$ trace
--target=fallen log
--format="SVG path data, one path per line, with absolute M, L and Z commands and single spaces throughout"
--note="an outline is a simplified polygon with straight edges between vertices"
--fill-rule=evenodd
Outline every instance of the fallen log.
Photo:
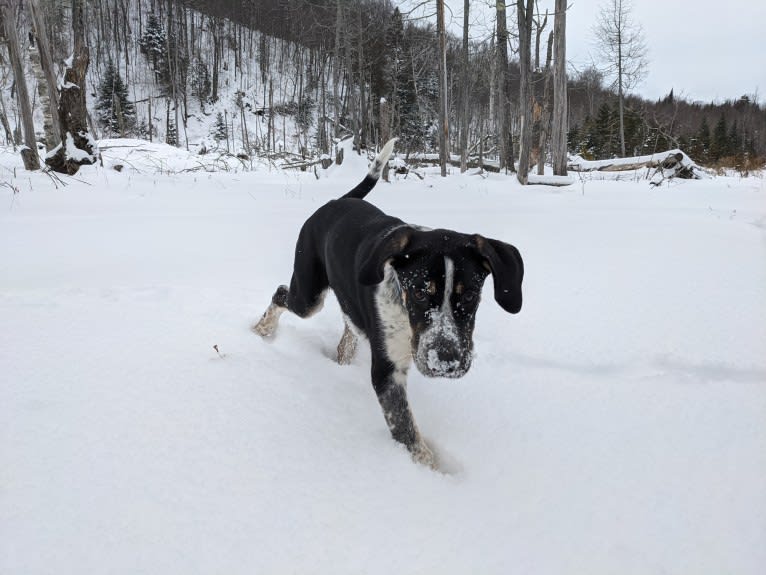
M 633 171 L 643 169 L 655 169 L 651 177 L 655 176 L 658 171 L 662 171 L 663 179 L 677 177 L 685 179 L 702 179 L 704 172 L 688 156 L 679 149 L 642 156 L 590 161 L 577 155 L 568 162 L 567 169 L 574 172 L 590 172 L 594 171 L 609 172 Z

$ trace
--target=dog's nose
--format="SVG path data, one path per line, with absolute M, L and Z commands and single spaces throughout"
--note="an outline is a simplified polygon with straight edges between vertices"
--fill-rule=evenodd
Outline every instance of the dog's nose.
M 459 351 L 451 346 L 438 347 L 436 353 L 437 360 L 434 364 L 437 372 L 440 372 L 440 375 L 448 377 L 454 377 L 462 372 L 462 368 L 461 359 L 461 355 Z

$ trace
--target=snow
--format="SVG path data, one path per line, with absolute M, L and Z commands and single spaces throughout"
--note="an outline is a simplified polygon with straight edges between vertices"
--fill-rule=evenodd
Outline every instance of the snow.
M 763 178 L 678 181 L 652 189 L 645 181 L 588 181 L 571 188 L 521 187 L 512 175 L 466 173 L 442 179 L 426 168 L 425 179 L 391 177 L 368 197 L 379 207 L 415 224 L 477 232 L 515 244 L 525 258 L 524 308 L 514 317 L 497 307 L 488 281 L 477 317 L 473 368 L 462 380 L 426 379 L 412 369 L 408 388 L 416 422 L 441 461 L 441 473 L 415 464 L 389 434 L 369 381 L 369 351 L 363 349 L 348 367 L 332 361 L 344 325 L 335 299 L 309 321 L 284 314 L 277 336 L 267 342 L 249 331 L 279 284 L 288 281 L 298 227 L 320 204 L 345 192 L 367 173 L 367 161 L 347 151 L 344 165 L 313 173 L 287 173 L 257 165 L 255 171 L 182 171 L 183 159 L 153 148 L 131 154 L 134 169 L 86 166 L 72 179 L 22 171 L 17 154 L 0 152 L 0 329 L 0 573 L 78 573 L 518 573 L 762 574 L 766 565 L 766 191 Z M 143 162 L 167 165 L 168 170 L 137 169 Z

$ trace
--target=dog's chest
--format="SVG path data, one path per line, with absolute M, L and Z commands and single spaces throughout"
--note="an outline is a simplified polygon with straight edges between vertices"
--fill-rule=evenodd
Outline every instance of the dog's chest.
M 390 264 L 386 264 L 385 268 L 384 279 L 378 286 L 375 293 L 375 304 L 380 327 L 389 360 L 399 368 L 404 369 L 410 364 L 412 356 L 411 347 L 411 330 L 408 315 L 402 301 L 402 289 L 399 283 L 396 273 Z

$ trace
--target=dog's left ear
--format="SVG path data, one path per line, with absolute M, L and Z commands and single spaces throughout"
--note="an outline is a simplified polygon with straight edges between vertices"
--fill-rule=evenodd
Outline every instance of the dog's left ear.
M 387 237 L 378 243 L 361 266 L 358 278 L 359 282 L 363 285 L 375 285 L 379 283 L 383 280 L 385 271 L 384 268 L 386 263 L 393 258 L 403 253 L 405 249 L 409 245 L 413 230 L 407 226 L 394 231 Z
M 511 313 L 518 313 L 522 306 L 522 293 L 521 288 L 524 272 L 523 260 L 518 250 L 514 246 L 497 240 L 485 238 L 477 234 L 473 238 L 475 247 L 485 264 L 493 275 L 495 300 L 505 310 Z

